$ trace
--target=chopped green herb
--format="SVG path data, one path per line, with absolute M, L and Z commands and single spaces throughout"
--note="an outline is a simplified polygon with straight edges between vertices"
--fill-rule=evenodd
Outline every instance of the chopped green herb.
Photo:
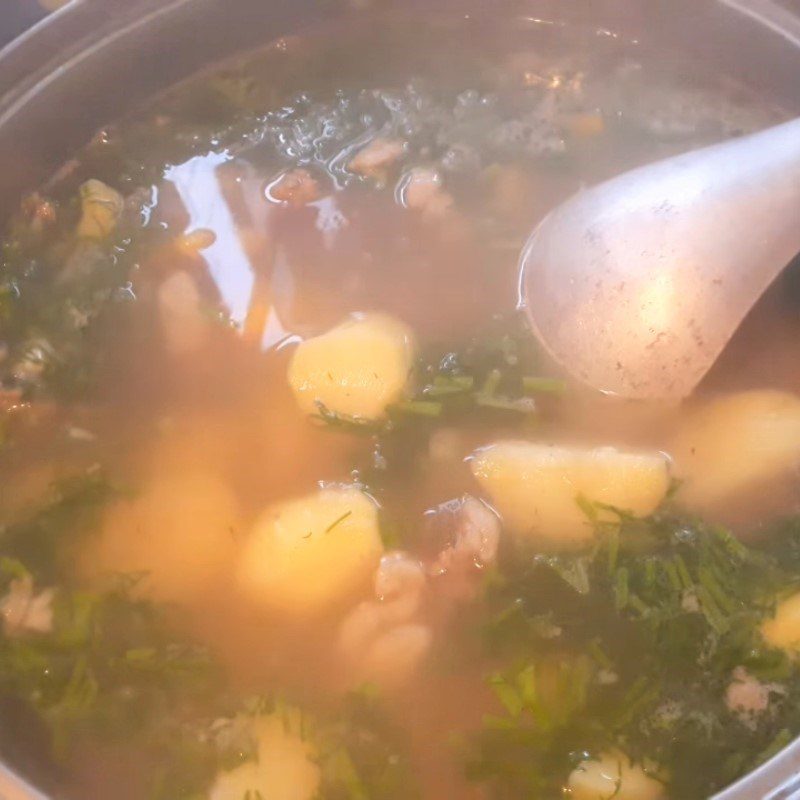
M 522 379 L 523 390 L 529 394 L 544 393 L 560 395 L 565 394 L 567 387 L 566 382 L 560 379 L 548 377 L 530 376 L 524 376 Z
M 325 530 L 325 533 L 329 533 L 337 526 L 345 520 L 352 515 L 352 511 L 348 510 L 348 511 L 344 513 L 327 527 Z
M 404 414 L 435 418 L 441 416 L 443 408 L 442 404 L 439 402 L 423 400 L 406 400 L 398 403 L 393 406 L 393 410 Z
M 482 732 L 475 737 L 467 770 L 473 779 L 488 782 L 498 796 L 557 796 L 573 765 L 570 752 L 600 753 L 618 747 L 634 758 L 650 759 L 670 774 L 670 796 L 696 800 L 710 796 L 800 734 L 800 725 L 791 709 L 800 699 L 800 670 L 785 653 L 766 647 L 758 628 L 778 594 L 793 581 L 780 559 L 795 546 L 800 526 L 785 525 L 757 549 L 748 548 L 723 529 L 665 510 L 641 520 L 621 511 L 585 501 L 581 505 L 599 532 L 591 552 L 556 556 L 513 553 L 501 565 L 501 578 L 487 585 L 486 642 L 495 658 L 509 665 L 493 672 L 490 684 L 498 700 L 498 711 L 488 715 Z M 778 682 L 779 689 L 770 695 L 770 712 L 745 718 L 730 711 L 725 696 L 736 668 L 743 668 L 763 682 Z M 535 628 L 543 617 L 559 635 L 550 639 L 538 635 Z M 569 712 L 555 714 L 542 700 L 541 686 L 548 686 L 548 697 Z M 552 673 L 546 665 L 565 660 L 573 666 Z M 557 686 L 570 685 L 569 701 Z

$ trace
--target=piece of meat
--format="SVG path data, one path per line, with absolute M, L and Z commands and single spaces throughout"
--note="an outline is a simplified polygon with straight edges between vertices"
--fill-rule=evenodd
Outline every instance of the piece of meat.
M 410 676 L 430 646 L 432 635 L 429 627 L 415 620 L 421 606 L 426 582 L 424 568 L 419 562 L 402 552 L 392 552 L 382 558 L 375 577 L 375 599 L 361 603 L 344 618 L 338 633 L 338 648 L 350 681 L 374 680 L 385 686 L 400 685 Z
M 496 558 L 500 534 L 500 522 L 495 513 L 481 501 L 469 495 L 447 502 L 428 512 L 429 529 L 442 548 L 429 567 L 429 575 L 443 579 L 439 582 L 448 595 L 465 599 L 472 597 L 477 588 L 480 570 L 494 563 Z
M 0 615 L 2 616 L 4 633 L 9 637 L 19 636 L 29 632 L 48 633 L 53 629 L 53 600 L 55 596 L 55 589 L 49 587 L 34 595 L 33 579 L 29 574 L 10 582 L 9 591 L 0 601 Z
M 363 602 L 354 608 L 341 623 L 338 633 L 338 647 L 349 682 L 371 680 L 385 686 L 398 686 L 409 678 L 431 647 L 435 628 L 446 625 L 457 605 L 474 597 L 478 589 L 481 569 L 495 561 L 500 533 L 499 519 L 487 505 L 466 494 L 429 512 L 430 531 L 436 540 L 433 559 L 424 564 L 403 552 L 388 553 L 381 560 L 374 582 L 375 599 Z M 428 601 L 436 605 L 425 610 Z
M 769 710 L 772 695 L 785 693 L 784 687 L 774 683 L 764 683 L 753 676 L 743 666 L 739 666 L 734 669 L 731 682 L 727 687 L 725 699 L 727 707 L 746 722 L 755 725 L 755 717 L 763 714 Z
M 350 161 L 348 165 L 349 170 L 365 177 L 384 179 L 390 167 L 401 159 L 405 151 L 405 143 L 401 140 L 381 137 L 377 137 L 360 150 Z
M 292 207 L 299 208 L 320 199 L 321 190 L 318 182 L 307 169 L 298 168 L 286 172 L 270 185 L 267 190 L 268 199 L 286 204 Z
M 420 167 L 412 170 L 406 175 L 401 183 L 400 194 L 403 203 L 408 209 L 419 212 L 429 218 L 442 218 L 452 210 L 454 202 L 453 197 L 444 187 L 441 175 L 435 170 Z
M 22 201 L 21 210 L 22 215 L 32 232 L 37 234 L 42 232 L 47 227 L 53 224 L 56 220 L 56 207 L 51 201 L 41 196 L 38 192 L 34 192 Z

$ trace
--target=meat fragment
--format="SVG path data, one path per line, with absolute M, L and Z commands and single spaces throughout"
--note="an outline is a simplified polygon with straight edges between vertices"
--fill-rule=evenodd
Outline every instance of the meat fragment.
M 31 232 L 36 234 L 40 233 L 47 227 L 53 224 L 56 220 L 56 209 L 53 203 L 40 195 L 39 193 L 35 192 L 23 199 L 21 210 L 23 218 L 27 223 Z
M 185 255 L 192 256 L 196 255 L 201 251 L 214 245 L 216 241 L 216 234 L 212 230 L 205 228 L 199 228 L 194 230 L 186 232 L 179 237 L 176 242 L 176 246 L 181 253 Z
M 53 600 L 55 596 L 55 588 L 47 588 L 35 595 L 33 581 L 30 574 L 11 580 L 8 593 L 0 601 L 0 612 L 3 622 L 3 629 L 6 636 L 13 637 L 32 632 L 37 633 L 49 633 L 53 626 Z
M 388 170 L 401 159 L 405 151 L 405 144 L 403 140 L 379 137 L 374 139 L 359 151 L 349 162 L 348 169 L 362 176 L 385 180 Z
M 339 629 L 338 645 L 348 672 L 348 678 L 361 682 L 370 679 L 389 686 L 399 685 L 409 678 L 429 648 L 432 641 L 432 633 L 429 627 L 416 620 L 421 607 L 426 585 L 425 573 L 421 563 L 403 552 L 392 552 L 383 557 L 376 573 L 374 585 L 375 599 L 361 603 L 345 618 Z
M 267 194 L 269 199 L 286 204 L 292 207 L 299 208 L 320 199 L 321 190 L 318 182 L 307 169 L 298 168 L 285 173 L 268 187 Z
M 784 694 L 785 690 L 780 684 L 772 683 L 763 683 L 753 676 L 743 666 L 739 666 L 734 669 L 731 681 L 727 688 L 725 699 L 727 707 L 747 723 L 755 726 L 755 717 L 763 714 L 769 710 L 772 697 L 776 695 Z
M 429 218 L 442 218 L 452 210 L 454 202 L 453 196 L 444 188 L 441 176 L 437 171 L 426 168 L 415 168 L 405 176 L 402 182 L 400 191 L 402 202 L 408 209 L 419 212 Z
M 495 513 L 481 501 L 467 494 L 460 498 L 443 504 L 427 513 L 435 536 L 444 546 L 429 567 L 429 574 L 445 579 L 442 584 L 449 595 L 464 599 L 472 597 L 477 587 L 477 580 L 480 570 L 494 563 L 496 558 L 500 535 L 500 522 Z
M 474 598 L 481 568 L 495 561 L 500 531 L 499 521 L 493 512 L 479 500 L 467 495 L 442 505 L 430 513 L 437 552 L 434 558 L 423 563 L 404 552 L 396 551 L 383 556 L 374 579 L 374 598 L 357 605 L 343 621 L 338 632 L 338 647 L 350 682 L 376 681 L 384 686 L 397 686 L 407 681 L 431 647 L 435 628 L 446 624 L 458 603 Z

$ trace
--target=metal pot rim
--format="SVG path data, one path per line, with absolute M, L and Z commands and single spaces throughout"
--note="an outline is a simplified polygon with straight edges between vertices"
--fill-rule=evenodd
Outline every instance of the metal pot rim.
M 89 54 L 127 37 L 188 6 L 210 0 L 73 0 L 65 6 L 43 19 L 0 51 L 0 126 L 7 122 L 37 94 L 46 89 L 53 77 L 68 70 Z M 800 736 L 775 756 L 715 796 L 712 800 L 800 800 Z M 800 15 L 774 0 L 713 0 L 719 4 L 751 20 L 754 24 L 769 31 L 800 50 Z M 0 799 L 5 800 L 50 800 L 45 795 L 0 762 Z

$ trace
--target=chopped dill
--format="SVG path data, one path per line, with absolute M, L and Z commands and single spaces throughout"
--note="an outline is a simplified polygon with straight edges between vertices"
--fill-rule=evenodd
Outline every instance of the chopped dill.
M 392 410 L 407 415 L 413 415 L 421 417 L 436 418 L 441 416 L 443 409 L 442 403 L 434 401 L 413 399 L 398 402 L 392 406 Z
M 621 510 L 579 498 L 580 505 L 597 531 L 596 543 L 587 551 L 556 556 L 531 553 L 520 546 L 503 555 L 499 577 L 486 584 L 483 641 L 496 666 L 487 680 L 497 700 L 498 711 L 490 712 L 468 751 L 467 773 L 490 787 L 489 796 L 558 796 L 574 764 L 570 753 L 597 755 L 617 747 L 636 761 L 649 760 L 670 774 L 669 796 L 689 800 L 707 798 L 788 744 L 800 731 L 795 709 L 800 701 L 800 667 L 787 653 L 769 647 L 760 636 L 760 625 L 787 586 L 796 585 L 798 562 L 783 555 L 800 550 L 800 524 L 784 522 L 756 547 L 745 546 L 724 529 L 681 514 L 669 504 L 649 517 L 637 518 Z M 725 694 L 738 667 L 772 686 L 769 713 L 744 717 L 729 709 Z M 557 698 L 558 713 L 542 702 L 538 685 L 547 685 L 549 698 Z M 540 620 L 546 619 L 554 636 L 542 637 Z
M 325 529 L 325 534 L 330 532 L 345 520 L 352 515 L 352 511 L 348 510 L 335 520 Z

